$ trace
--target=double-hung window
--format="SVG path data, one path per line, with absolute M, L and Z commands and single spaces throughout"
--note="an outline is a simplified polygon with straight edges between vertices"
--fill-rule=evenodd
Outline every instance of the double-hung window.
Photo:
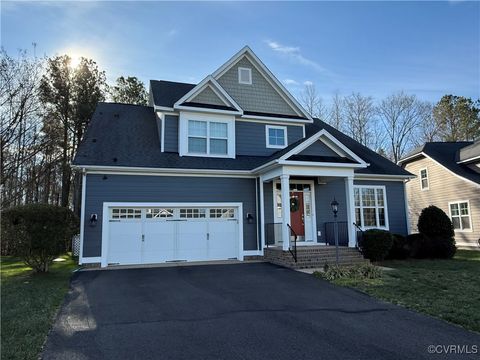
M 227 155 L 228 151 L 228 123 L 223 122 L 192 120 L 188 120 L 188 153 L 191 154 Z
M 287 142 L 287 128 L 284 126 L 278 126 L 266 125 L 266 148 L 284 148 L 288 145 Z
M 427 190 L 429 189 L 428 172 L 426 168 L 420 170 L 420 174 L 421 190 Z
M 371 228 L 388 229 L 388 220 L 385 187 L 381 186 L 354 186 L 354 193 L 355 217 L 356 224 L 365 229 Z
M 457 231 L 471 231 L 472 227 L 471 226 L 471 221 L 469 205 L 469 201 L 460 201 L 454 202 L 449 203 L 450 215 L 454 229 Z

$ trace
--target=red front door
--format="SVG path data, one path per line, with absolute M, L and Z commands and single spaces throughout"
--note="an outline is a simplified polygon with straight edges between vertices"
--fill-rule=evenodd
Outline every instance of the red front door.
M 290 207 L 291 211 L 290 214 L 291 226 L 294 232 L 299 236 L 305 236 L 304 221 L 304 207 L 303 192 L 290 192 Z

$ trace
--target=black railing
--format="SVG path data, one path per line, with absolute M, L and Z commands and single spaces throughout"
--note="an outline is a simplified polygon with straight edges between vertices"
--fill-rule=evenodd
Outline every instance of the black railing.
M 293 247 L 291 246 L 292 242 L 292 241 L 289 242 L 290 246 L 289 247 L 289 251 L 294 259 L 295 262 L 297 262 L 297 240 L 298 236 L 297 235 L 293 229 L 288 223 L 287 225 L 290 231 L 290 238 L 291 238 L 293 234 Z
M 267 248 L 271 245 L 275 245 L 276 243 L 276 239 L 281 239 L 282 233 L 282 223 L 266 223 L 265 226 L 265 244 Z
M 337 222 L 338 230 L 338 246 L 348 246 L 348 229 L 347 222 Z M 327 245 L 335 245 L 335 222 L 325 222 L 325 241 Z
M 359 225 L 354 222 L 353 225 L 355 226 L 356 230 L 356 247 L 361 251 L 362 242 L 363 238 L 363 230 Z

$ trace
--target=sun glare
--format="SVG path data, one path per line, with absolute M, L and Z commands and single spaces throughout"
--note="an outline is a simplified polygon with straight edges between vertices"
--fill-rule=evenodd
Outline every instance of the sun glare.
M 73 55 L 75 54 L 70 54 L 71 59 L 70 66 L 73 68 L 77 68 L 80 63 L 81 59 L 81 56 Z

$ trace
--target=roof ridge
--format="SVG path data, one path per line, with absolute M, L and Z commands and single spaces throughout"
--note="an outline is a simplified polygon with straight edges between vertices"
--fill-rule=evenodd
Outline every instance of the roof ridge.
M 155 81 L 156 82 L 164 82 L 177 84 L 190 85 L 195 86 L 198 84 L 193 83 L 181 82 L 177 81 L 165 80 L 161 79 L 163 80 L 150 79 L 149 81 L 151 82 Z
M 135 106 L 139 107 L 152 108 L 153 110 L 153 107 L 148 105 L 135 104 L 127 103 L 115 102 L 99 101 L 98 104 L 111 105 L 118 105 Z

